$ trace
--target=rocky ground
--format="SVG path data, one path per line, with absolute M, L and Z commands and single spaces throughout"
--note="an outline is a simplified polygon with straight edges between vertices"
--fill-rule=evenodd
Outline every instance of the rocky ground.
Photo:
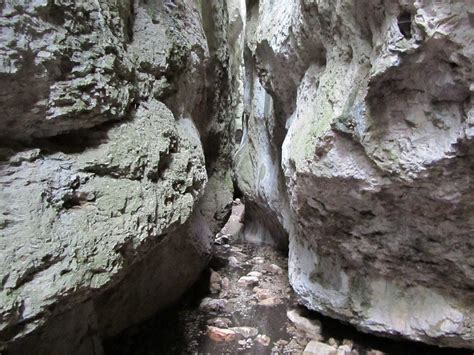
M 461 350 L 443 349 L 410 342 L 399 342 L 360 333 L 349 326 L 311 312 L 299 306 L 295 295 L 289 285 L 287 273 L 287 256 L 272 247 L 238 242 L 232 245 L 226 244 L 218 245 L 216 256 L 211 265 L 211 269 L 206 272 L 196 286 L 173 309 L 127 331 L 117 338 L 109 339 L 105 346 L 106 353 L 113 354 L 320 354 L 346 355 L 351 354 L 469 354 Z M 227 242 L 225 235 L 218 242 L 223 243 Z

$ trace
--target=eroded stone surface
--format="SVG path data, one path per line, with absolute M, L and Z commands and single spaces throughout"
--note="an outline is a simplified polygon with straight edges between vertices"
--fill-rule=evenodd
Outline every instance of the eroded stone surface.
M 263 0 L 255 3 L 240 14 L 244 22 L 241 79 L 246 87 L 242 92 L 243 139 L 235 157 L 239 186 L 246 197 L 247 212 L 271 223 L 256 223 L 279 240 L 289 234 L 291 284 L 306 305 L 328 315 L 349 321 L 366 331 L 402 336 L 448 346 L 471 347 L 474 342 L 474 309 L 473 304 L 474 266 L 472 262 L 473 190 L 471 186 L 473 157 L 472 64 L 474 47 L 472 39 L 464 34 L 472 31 L 472 5 L 456 1 L 442 3 L 403 1 L 398 2 L 344 1 L 340 2 L 300 1 L 277 2 Z
M 206 263 L 212 237 L 228 215 L 233 187 L 230 161 L 233 156 L 235 179 L 247 203 L 244 239 L 260 243 L 272 243 L 290 250 L 289 273 L 291 284 L 307 307 L 353 323 L 363 330 L 456 347 L 471 347 L 474 342 L 473 269 L 474 192 L 471 187 L 474 125 L 472 102 L 472 5 L 458 0 L 439 2 L 345 0 L 337 2 L 306 0 L 276 1 L 103 1 L 37 0 L 28 2 L 6 2 L 0 8 L 0 107 L 0 161 L 0 254 L 0 341 L 13 353 L 27 352 L 38 343 L 50 348 L 48 353 L 66 353 L 71 346 L 79 353 L 100 352 L 97 336 L 110 336 L 175 300 L 195 279 Z M 259 305 L 278 306 L 280 297 L 261 297 Z M 234 252 L 232 267 L 240 268 L 245 257 Z M 235 221 L 238 235 L 243 227 L 239 216 Z
M 2 114 L 0 118 L 1 159 L 0 174 L 0 271 L 2 283 L 0 293 L 0 341 L 9 353 L 101 353 L 101 337 L 108 337 L 149 316 L 177 299 L 195 280 L 208 262 L 212 238 L 222 225 L 230 209 L 233 188 L 229 168 L 231 120 L 221 115 L 228 102 L 224 93 L 221 98 L 214 97 L 215 86 L 223 86 L 230 80 L 224 68 L 227 57 L 226 46 L 216 53 L 226 34 L 226 29 L 216 20 L 225 21 L 223 14 L 203 16 L 201 5 L 193 2 L 99 1 L 40 0 L 31 2 L 7 2 L 0 6 L 0 65 Z M 213 28 L 214 36 L 208 39 L 209 26 Z

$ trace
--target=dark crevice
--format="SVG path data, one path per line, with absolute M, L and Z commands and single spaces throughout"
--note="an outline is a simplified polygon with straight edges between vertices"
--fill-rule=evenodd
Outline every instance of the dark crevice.
M 234 193 L 233 198 L 234 200 L 237 199 L 237 198 L 242 200 L 244 197 L 244 196 L 238 185 L 236 180 L 233 180 L 233 187 Z
M 159 179 L 163 179 L 164 177 L 164 173 L 167 171 L 171 164 L 173 159 L 173 155 L 169 153 L 165 152 L 160 152 L 159 156 L 159 160 L 158 167 L 156 173 L 154 171 L 149 173 L 148 178 L 153 181 L 155 182 Z
M 230 164 L 230 146 L 233 139 L 233 120 L 229 120 L 227 116 L 232 100 L 230 99 L 231 87 L 231 79 L 227 39 L 220 32 L 219 26 L 220 22 L 219 18 L 228 18 L 226 7 L 221 8 L 217 6 L 211 1 L 203 1 L 201 4 L 201 11 L 203 18 L 203 27 L 209 51 L 209 60 L 206 67 L 205 84 L 205 92 L 202 100 L 197 109 L 193 112 L 193 116 L 198 118 L 195 122 L 201 135 L 207 171 L 210 176 L 218 167 L 224 171 Z
M 39 273 L 47 269 L 53 265 L 63 260 L 65 256 L 53 257 L 48 254 L 42 258 L 41 263 L 35 267 L 32 267 L 26 270 L 22 276 L 18 279 L 15 285 L 14 290 L 19 288 L 26 283 L 30 281 Z
M 203 144 L 204 151 L 204 155 L 206 159 L 206 167 L 209 172 L 215 162 L 216 162 L 220 155 L 219 149 L 218 149 L 221 145 L 221 139 L 222 141 L 221 133 L 212 131 L 213 132 L 209 132 Z
M 186 347 L 183 343 L 183 337 L 186 331 L 181 317 L 181 311 L 185 309 L 197 308 L 202 299 L 209 295 L 210 274 L 210 270 L 206 269 L 192 287 L 174 304 L 139 324 L 131 327 L 118 336 L 105 339 L 103 343 L 105 354 L 183 354 L 182 349 Z
M 136 100 L 132 100 L 128 108 L 128 113 L 124 116 L 128 118 L 117 121 L 108 121 L 89 128 L 84 128 L 72 130 L 68 132 L 62 133 L 54 136 L 42 138 L 34 138 L 27 144 L 23 145 L 23 148 L 33 147 L 36 148 L 40 148 L 42 153 L 47 154 L 52 154 L 60 152 L 67 154 L 74 154 L 81 153 L 90 148 L 96 148 L 102 144 L 107 142 L 109 138 L 108 135 L 109 130 L 116 126 L 132 120 L 135 118 L 136 111 L 140 103 Z
M 74 208 L 75 207 L 79 207 L 89 202 L 93 202 L 95 200 L 95 196 L 91 194 L 84 192 L 77 191 L 73 191 L 73 192 L 66 194 L 63 198 L 63 208 L 68 209 Z
M 351 324 L 323 315 L 317 312 L 309 310 L 301 305 L 300 310 L 303 315 L 308 318 L 320 321 L 323 325 L 322 335 L 324 339 L 334 338 L 339 339 L 348 339 L 359 345 L 357 347 L 360 355 L 368 354 L 366 349 L 377 349 L 387 354 L 392 355 L 446 355 L 450 354 L 455 355 L 467 355 L 472 353 L 466 349 L 444 348 L 426 344 L 421 342 L 393 338 L 393 339 L 377 335 L 365 333 L 357 329 Z
M 49 0 L 47 6 L 44 11 L 39 13 L 48 21 L 60 26 L 63 25 L 66 19 L 64 8 L 59 5 L 56 4 L 54 0 Z
M 50 76 L 52 80 L 59 81 L 64 81 L 68 79 L 69 75 L 76 64 L 71 60 L 71 57 L 70 53 L 63 53 L 59 60 L 59 62 L 55 61 L 45 62 L 44 64 L 47 69 Z
M 258 15 L 259 4 L 259 0 L 246 0 L 247 18 L 247 22 L 249 22 L 252 16 L 257 15 Z
M 89 148 L 93 148 L 97 147 L 103 143 L 105 143 L 108 137 L 108 128 L 112 128 L 110 124 L 105 124 L 100 127 L 106 129 L 99 129 L 99 127 L 95 127 L 90 129 L 81 129 L 67 133 L 48 138 L 38 139 L 36 146 L 44 147 L 45 152 L 50 153 L 60 152 L 68 154 L 80 153 Z
M 126 16 L 124 32 L 126 41 L 127 43 L 131 43 L 133 41 L 134 33 L 133 34 L 135 16 L 134 1 L 130 0 L 129 8 L 129 12 L 128 16 Z
M 398 20 L 398 26 L 400 31 L 405 38 L 410 39 L 412 38 L 412 15 L 411 13 L 407 11 L 403 11 L 398 17 L 397 22 Z

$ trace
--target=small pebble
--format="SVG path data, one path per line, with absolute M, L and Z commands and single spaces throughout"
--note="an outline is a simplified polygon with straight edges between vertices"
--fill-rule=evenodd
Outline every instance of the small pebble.
M 269 346 L 269 345 L 271 341 L 270 337 L 269 337 L 266 335 L 259 334 L 258 336 L 257 334 L 256 341 L 259 343 L 264 346 Z
M 228 342 L 233 341 L 237 337 L 237 333 L 229 329 L 224 329 L 212 326 L 208 326 L 208 335 L 210 339 L 216 342 Z
M 254 257 L 253 259 L 252 257 L 252 262 L 256 264 L 263 264 L 265 261 L 266 260 L 262 257 Z
M 236 282 L 240 285 L 251 287 L 256 285 L 259 283 L 259 279 L 257 277 L 253 276 L 243 276 Z
M 253 272 L 249 272 L 247 275 L 247 276 L 251 276 L 259 278 L 262 277 L 262 273 L 257 271 L 251 271 Z

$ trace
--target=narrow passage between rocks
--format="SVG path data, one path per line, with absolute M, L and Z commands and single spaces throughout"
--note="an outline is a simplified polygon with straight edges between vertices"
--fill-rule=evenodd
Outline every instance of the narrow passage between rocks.
M 129 329 L 119 336 L 108 340 L 105 345 L 107 354 L 289 354 L 347 355 L 420 354 L 440 355 L 444 354 L 467 355 L 471 352 L 458 349 L 439 348 L 416 342 L 394 340 L 361 333 L 351 326 L 311 311 L 301 306 L 288 281 L 288 259 L 285 253 L 270 245 L 258 245 L 246 242 L 242 236 L 243 207 L 238 199 L 234 204 L 232 213 L 226 225 L 216 237 L 214 255 L 209 268 L 191 290 L 186 293 L 178 304 L 143 323 Z

